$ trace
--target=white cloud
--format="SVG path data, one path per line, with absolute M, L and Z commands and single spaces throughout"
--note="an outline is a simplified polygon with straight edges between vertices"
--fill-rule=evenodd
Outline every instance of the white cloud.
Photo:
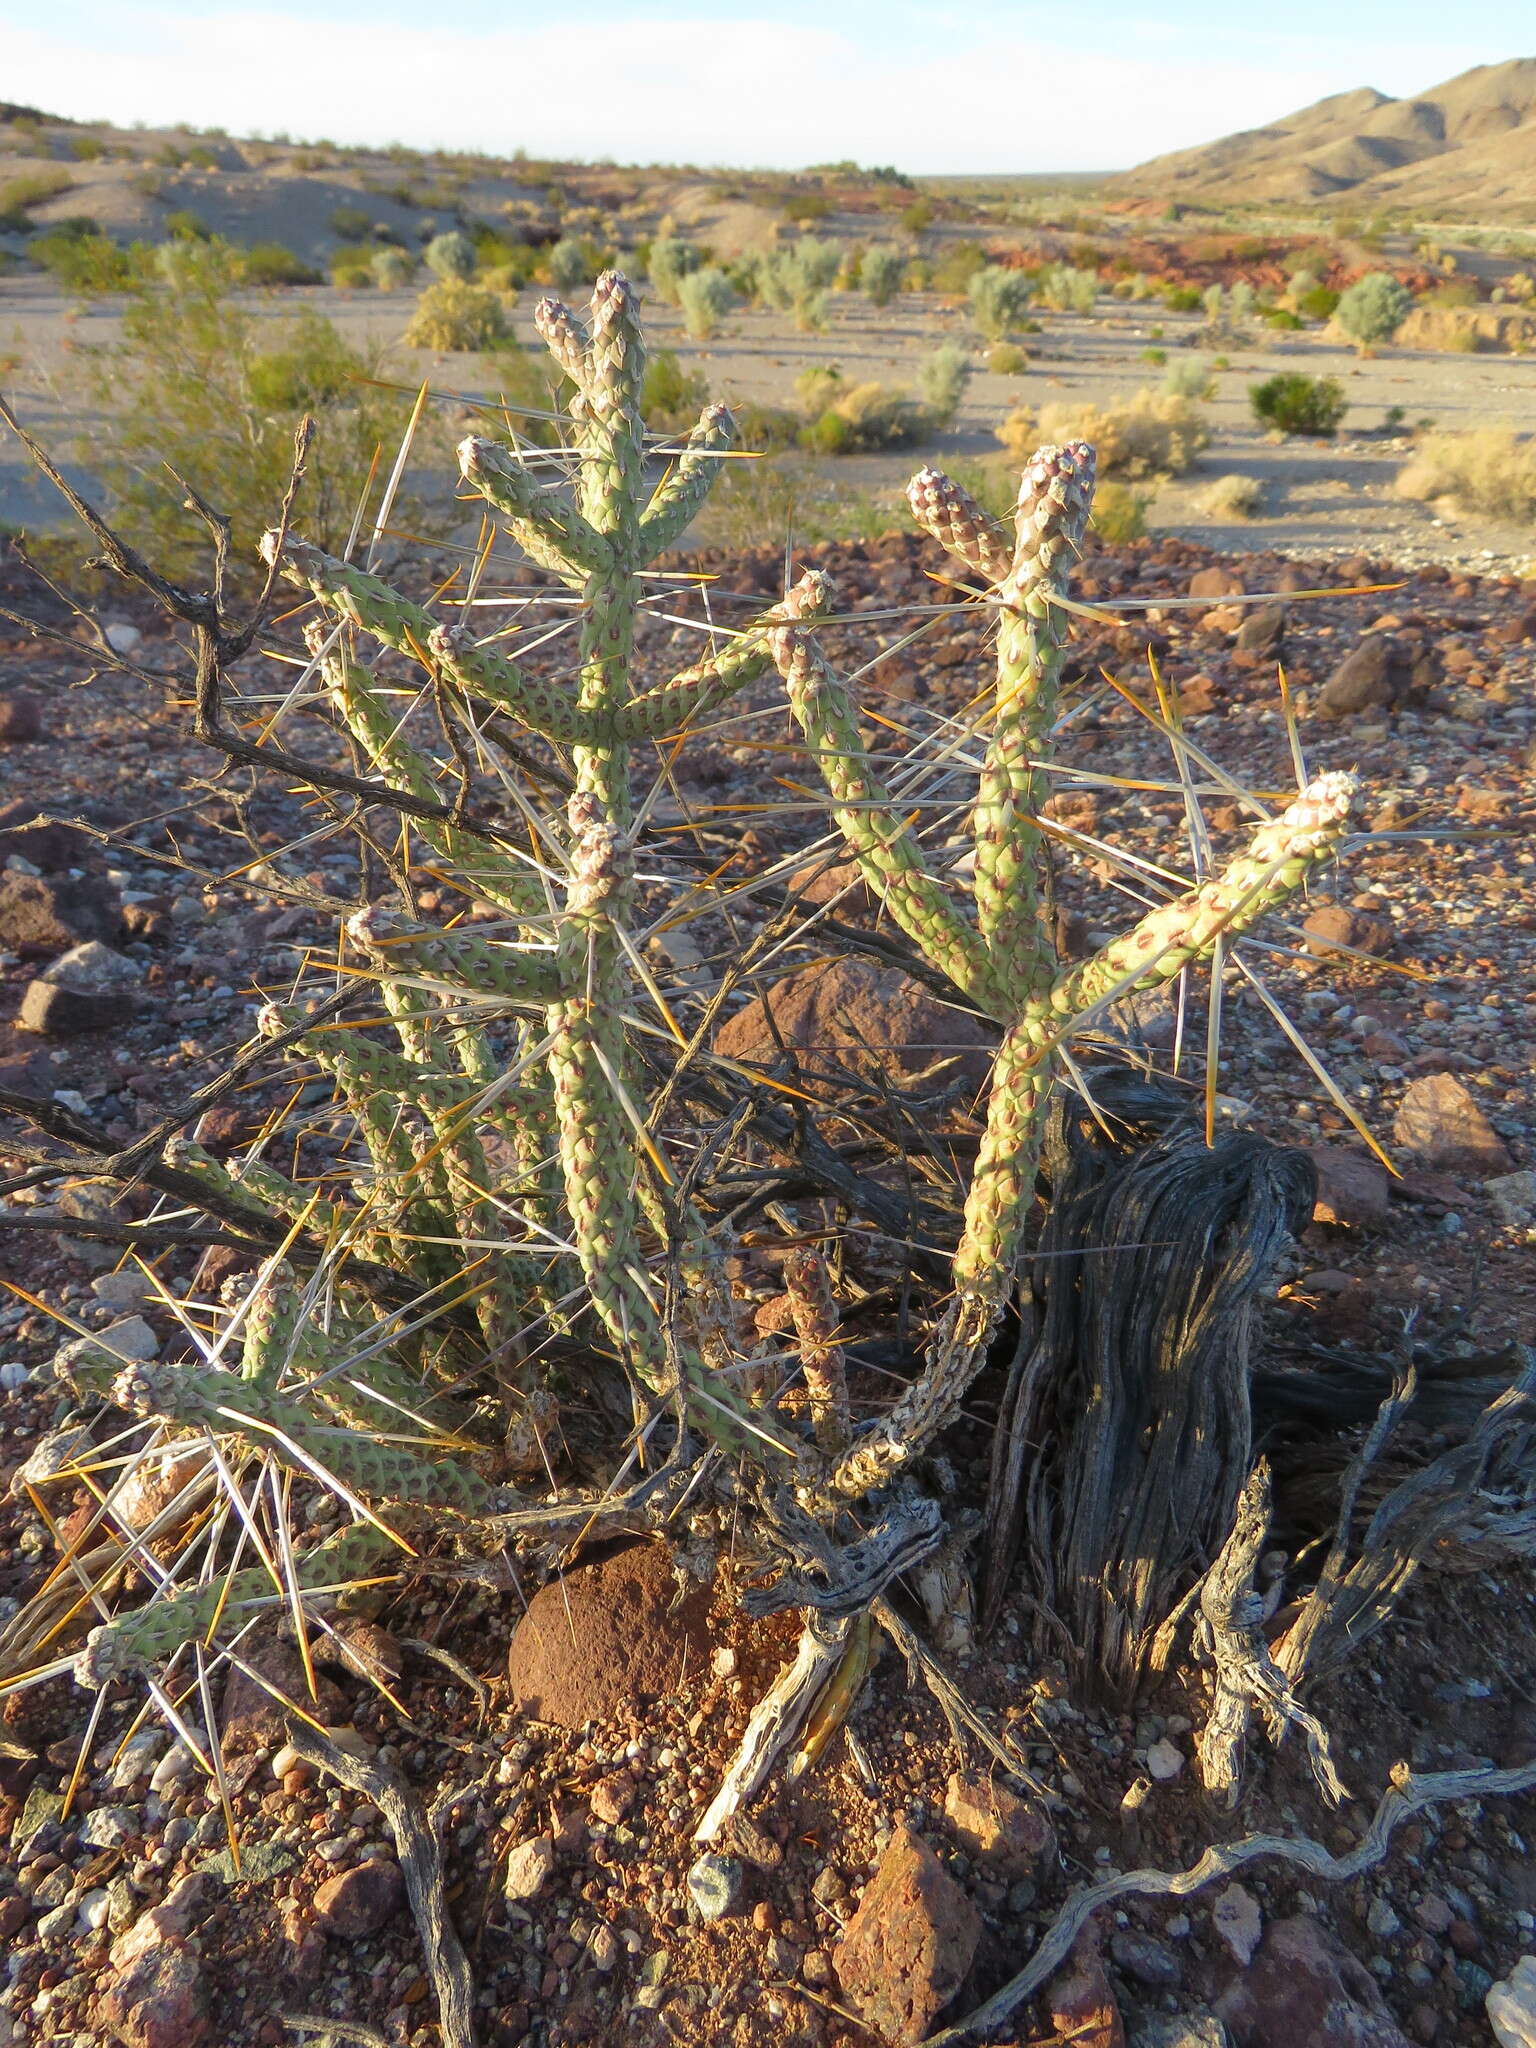
M 33 26 L 6 29 L 6 94 L 65 114 L 162 125 L 178 122 L 355 142 L 402 142 L 628 161 L 787 166 L 847 157 L 920 171 L 1110 168 L 1267 120 L 1365 76 L 1341 76 L 1333 63 L 1190 60 L 1152 39 L 1134 55 L 1046 45 L 1011 32 L 971 35 L 932 19 L 921 49 L 901 40 L 876 49 L 835 29 L 785 28 L 767 19 L 608 21 L 466 33 L 451 25 L 344 24 L 270 9 L 211 15 L 199 20 L 134 8 L 129 36 L 119 15 L 100 46 Z

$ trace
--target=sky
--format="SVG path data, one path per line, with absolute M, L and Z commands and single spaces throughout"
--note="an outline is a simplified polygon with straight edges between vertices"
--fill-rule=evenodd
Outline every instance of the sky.
M 0 96 L 82 120 L 225 128 L 233 134 L 466 149 L 597 160 L 786 168 L 850 158 L 916 173 L 1115 169 L 1275 118 L 1331 93 L 1369 84 L 1395 96 L 1411 95 L 1475 65 L 1536 53 L 1536 18 L 1528 0 L 1490 0 L 1453 9 L 1424 0 L 1300 0 L 1262 10 L 1223 0 L 1078 1 L 1075 6 L 903 0 L 789 0 L 755 7 L 697 0 L 559 0 L 453 0 L 440 12 L 419 0 L 166 0 L 144 5 L 115 0 L 0 0 Z

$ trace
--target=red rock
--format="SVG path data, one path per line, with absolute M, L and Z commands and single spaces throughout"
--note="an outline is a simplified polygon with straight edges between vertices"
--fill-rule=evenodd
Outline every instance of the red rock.
M 105 1987 L 97 2011 L 115 2039 L 128 2048 L 197 2048 L 212 2038 L 207 1986 L 200 1960 L 182 1944 L 160 1943 L 132 1961 Z
M 1369 917 L 1338 903 L 1322 903 L 1308 913 L 1301 928 L 1307 935 L 1307 951 L 1315 957 L 1322 957 L 1342 946 L 1374 954 L 1381 954 L 1391 949 L 1396 939 L 1395 927 L 1388 920 Z
M 844 1991 L 870 2027 L 902 2047 L 922 2041 L 940 2011 L 957 1992 L 973 1960 L 983 1923 L 969 1899 L 948 1874 L 927 1842 L 903 1825 L 893 1835 L 832 1958 Z
M 1305 1915 L 1271 1923 L 1251 1966 L 1227 1985 L 1214 2008 L 1231 2033 L 1235 2048 L 1351 2048 L 1407 2048 L 1406 2039 L 1388 2011 L 1372 1974 L 1358 1961 L 1338 1947 L 1316 1921 Z
M 1408 1086 L 1393 1125 L 1397 1144 L 1419 1164 L 1443 1172 L 1467 1174 L 1481 1178 L 1509 1172 L 1514 1164 L 1504 1144 L 1464 1085 L 1446 1072 L 1419 1078 Z
M 1316 709 L 1325 716 L 1347 716 L 1369 708 L 1398 706 L 1412 695 L 1432 688 L 1441 679 L 1438 659 L 1409 639 L 1382 631 L 1367 634 L 1334 670 L 1318 693 Z
M 373 1858 L 323 1882 L 314 1897 L 314 1923 L 323 1933 L 348 1939 L 363 1939 L 378 1932 L 398 1910 L 403 1894 L 403 1878 L 397 1863 Z
M 984 1085 L 989 1074 L 992 1034 L 973 1016 L 949 1005 L 895 968 L 881 968 L 863 959 L 847 958 L 803 969 L 775 985 L 766 996 L 724 1021 L 715 1034 L 715 1050 L 728 1058 L 770 1066 L 782 1059 L 778 1044 L 806 1056 L 808 1065 L 878 1070 L 899 1086 L 948 1057 L 952 1060 L 939 1078 L 960 1077 L 972 1088 Z M 768 1019 L 777 1026 L 777 1041 Z
M 1046 1988 L 1045 2003 L 1062 2048 L 1125 2048 L 1126 2037 L 1123 2021 L 1101 1957 L 1099 1931 L 1090 1923 L 1073 1948 L 1070 1968 L 1057 1975 Z
M 811 906 L 836 905 L 829 913 L 833 921 L 854 924 L 864 923 L 878 914 L 878 905 L 855 862 L 849 861 L 828 865 L 824 856 L 806 863 L 788 876 L 786 886 L 804 905 Z
M 712 1644 L 708 1624 L 709 1588 L 695 1586 L 681 1594 L 664 1543 L 636 1543 L 565 1572 L 536 1592 L 512 1637 L 507 1667 L 517 1710 L 537 1719 L 570 1729 L 638 1707 L 640 1700 L 674 1694 L 686 1675 L 706 1668 Z
M 1318 1186 L 1312 1221 L 1354 1229 L 1378 1229 L 1384 1227 L 1390 1216 L 1390 1178 L 1385 1168 L 1366 1152 L 1343 1147 L 1315 1146 L 1306 1148 L 1317 1172 Z
M 1245 592 L 1242 578 L 1230 569 L 1219 566 L 1211 566 L 1199 570 L 1191 577 L 1188 588 L 1188 595 L 1193 598 L 1217 599 L 1226 596 L 1241 595 Z

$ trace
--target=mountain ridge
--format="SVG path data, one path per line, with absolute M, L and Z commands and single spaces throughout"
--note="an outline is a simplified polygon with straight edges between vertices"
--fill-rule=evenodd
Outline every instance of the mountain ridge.
M 1234 132 L 1211 143 L 1158 156 L 1107 182 L 1107 192 L 1224 203 L 1303 203 L 1346 197 L 1352 205 L 1477 208 L 1490 212 L 1536 214 L 1536 56 L 1475 67 L 1410 98 L 1394 98 L 1368 85 L 1334 94 L 1263 126 Z

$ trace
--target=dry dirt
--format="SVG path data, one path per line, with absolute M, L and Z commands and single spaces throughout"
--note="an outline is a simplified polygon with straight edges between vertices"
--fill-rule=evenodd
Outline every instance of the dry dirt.
M 1411 452 L 1405 434 L 1386 431 L 1388 409 L 1401 407 L 1407 427 L 1429 422 L 1444 430 L 1503 423 L 1524 434 L 1536 430 L 1536 359 L 1387 349 L 1367 361 L 1315 332 L 1275 335 L 1255 325 L 1248 346 L 1229 344 L 1207 412 L 1214 437 L 1193 472 L 1157 487 L 1147 512 L 1153 530 L 1220 546 L 1286 553 L 1376 551 L 1406 564 L 1440 560 L 1487 568 L 1522 568 L 1536 556 L 1536 536 L 1526 527 L 1460 516 L 1392 496 L 1390 483 Z M 920 462 L 1001 458 L 993 431 L 1010 410 L 1078 399 L 1100 402 L 1160 382 L 1165 369 L 1142 359 L 1145 349 L 1163 347 L 1171 363 L 1209 360 L 1222 349 L 1189 347 L 1202 318 L 1102 299 L 1095 317 L 1042 313 L 1043 333 L 1028 338 L 1030 365 L 1020 377 L 993 376 L 962 304 L 931 294 L 907 294 L 883 312 L 854 294 L 834 294 L 828 331 L 801 335 L 779 314 L 742 309 L 710 343 L 690 341 L 673 308 L 646 307 L 653 346 L 675 348 L 686 368 L 703 373 L 715 397 L 792 405 L 794 381 L 806 368 L 835 362 L 850 383 L 871 380 L 914 391 L 921 360 L 943 341 L 960 341 L 977 367 L 953 430 L 920 448 L 826 462 L 827 477 L 886 497 L 894 527 L 907 525 L 900 490 Z M 110 423 L 91 417 L 81 401 L 80 353 L 112 343 L 119 324 L 110 302 L 79 309 L 44 277 L 0 277 L 0 353 L 15 363 L 0 385 L 57 453 L 81 433 L 110 431 Z M 412 385 L 425 375 L 446 392 L 495 393 L 495 362 L 473 355 L 434 356 L 399 345 L 415 296 L 313 287 L 253 298 L 252 307 L 277 323 L 306 308 L 325 315 L 351 343 L 386 347 L 393 372 Z M 1351 407 L 1338 440 L 1269 437 L 1252 419 L 1248 387 L 1281 370 L 1340 378 Z M 57 525 L 59 509 L 8 435 L 0 440 L 0 525 Z M 1234 473 L 1255 478 L 1265 490 L 1259 517 L 1216 524 L 1198 507 L 1199 494 L 1214 478 Z M 523 294 L 513 317 L 519 337 L 533 345 L 533 291 Z

